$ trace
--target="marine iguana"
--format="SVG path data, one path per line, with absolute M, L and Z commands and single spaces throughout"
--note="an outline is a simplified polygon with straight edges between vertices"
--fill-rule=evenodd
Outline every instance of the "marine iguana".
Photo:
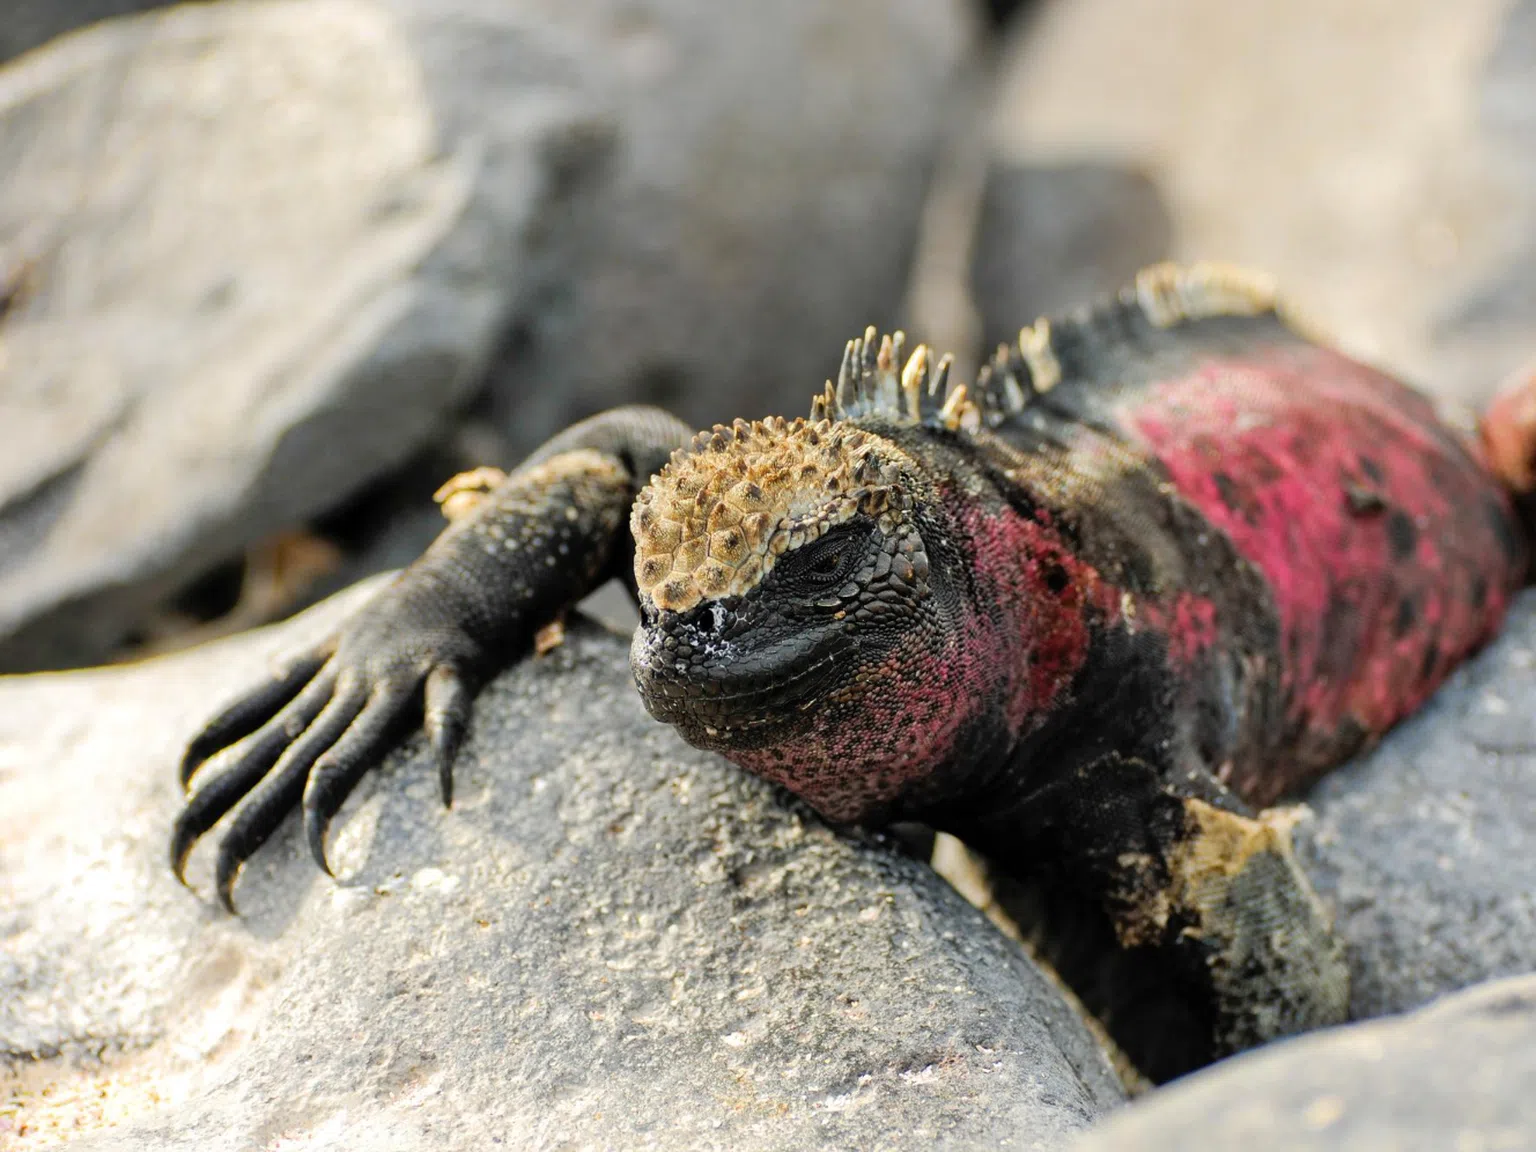
M 434 544 L 335 635 L 232 704 L 191 741 L 180 769 L 184 786 L 209 756 L 238 743 L 196 786 L 174 827 L 170 859 L 179 878 L 194 842 L 233 812 L 217 843 L 216 889 L 229 910 L 238 869 L 296 806 L 321 869 L 328 821 L 409 718 L 420 714 L 450 803 L 453 764 L 478 682 L 528 651 L 537 633 L 604 580 L 626 578 L 642 613 L 630 660 L 646 708 L 690 741 L 789 789 L 834 823 L 919 821 L 956 834 L 1004 868 L 1070 887 L 1103 907 L 1122 946 L 1156 949 L 1208 1026 L 1214 1055 L 1344 1019 L 1349 985 L 1342 948 L 1290 849 L 1285 811 L 1264 809 L 1339 763 L 1424 701 L 1455 665 L 1490 638 L 1527 570 L 1527 534 L 1477 435 L 1449 426 L 1421 394 L 1301 334 L 1263 277 L 1215 265 L 1161 266 L 1109 301 L 1025 329 L 966 386 L 950 379 L 949 361 L 872 330 L 847 345 L 840 371 L 801 420 L 738 421 L 697 434 L 656 408 L 614 408 L 559 433 L 513 473 L 469 473 L 440 492 L 451 522 Z

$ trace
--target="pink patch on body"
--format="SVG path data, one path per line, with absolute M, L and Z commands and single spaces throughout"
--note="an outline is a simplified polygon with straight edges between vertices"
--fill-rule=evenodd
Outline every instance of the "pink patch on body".
M 1089 620 L 1109 622 L 1120 618 L 1121 591 L 1103 579 L 1097 570 L 1074 555 L 1054 527 L 1048 510 L 1041 509 L 1033 520 L 1010 509 L 995 514 L 961 500 L 956 515 L 971 541 L 975 577 L 983 585 L 982 600 L 999 607 L 1003 619 L 991 628 L 979 650 L 990 666 L 1006 670 L 1011 680 L 1006 717 L 1010 731 L 1019 736 L 1038 726 L 1061 701 L 1089 655 Z
M 1145 603 L 1139 611 L 1143 618 L 1166 637 L 1170 661 L 1176 669 L 1187 671 L 1195 667 L 1200 657 L 1215 647 L 1220 639 L 1220 626 L 1215 605 L 1208 599 L 1187 591 L 1180 591 L 1169 608 L 1155 602 Z
M 1163 465 L 1179 493 L 1232 539 L 1239 552 L 1260 570 L 1275 600 L 1281 631 L 1282 685 L 1292 731 L 1291 747 L 1305 761 L 1309 745 L 1325 758 L 1328 742 L 1348 719 L 1377 734 L 1423 702 L 1455 664 L 1484 642 L 1496 628 L 1525 569 L 1506 541 L 1515 529 L 1507 497 L 1478 463 L 1454 445 L 1424 398 L 1377 372 L 1323 348 L 1262 348 L 1249 358 L 1206 361 L 1187 377 L 1151 385 L 1119 414 L 1124 428 Z
M 860 682 L 830 693 L 806 713 L 806 731 L 772 748 L 732 750 L 727 755 L 742 768 L 790 789 L 830 820 L 850 822 L 865 819 L 933 775 L 934 770 L 948 761 L 964 724 L 970 720 L 994 673 L 981 654 L 991 642 L 985 623 L 971 618 L 962 630 L 941 638 L 915 631 L 896 646 L 879 666 L 866 671 Z
M 1089 617 L 1117 618 L 1120 594 L 1071 553 L 1043 511 L 1034 521 L 1010 509 L 987 511 L 974 501 L 948 492 L 946 500 L 961 532 L 967 536 L 980 600 L 996 613 L 967 612 L 959 627 L 944 634 L 912 632 L 862 684 L 832 693 L 807 714 L 810 720 L 806 733 L 772 749 L 731 751 L 732 760 L 749 771 L 790 788 L 828 818 L 845 821 L 863 819 L 900 796 L 918 794 L 939 768 L 952 761 L 963 729 L 1000 700 L 1009 734 L 1017 736 L 1037 726 L 1061 700 L 1089 654 Z

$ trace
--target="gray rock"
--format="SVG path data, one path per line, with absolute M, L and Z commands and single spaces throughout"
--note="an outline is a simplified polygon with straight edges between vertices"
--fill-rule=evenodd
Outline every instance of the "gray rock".
M 1350 350 L 1449 397 L 1479 401 L 1536 353 L 1536 113 L 1536 0 L 1491 0 L 1409 6 L 1306 0 L 1280 5 L 1231 5 L 1218 0 L 1050 0 L 1016 27 L 993 127 L 998 159 L 1021 165 L 1115 164 L 1150 174 L 1171 214 L 1175 258 L 1231 261 L 1266 268 L 1310 319 Z
M 854 330 L 895 319 L 930 169 L 976 23 L 968 0 L 786 0 L 782 3 L 606 0 L 579 5 L 493 0 L 234 0 L 107 23 L 14 63 L 0 87 L 0 280 L 22 285 L 0 328 L 0 669 L 25 670 L 102 659 L 153 605 L 219 560 L 335 505 L 424 445 L 481 388 L 515 455 L 575 418 L 621 401 L 660 401 L 696 423 L 805 407 Z
M 1059 165 L 995 163 L 988 170 L 974 248 L 971 294 L 980 317 L 984 350 L 1018 338 L 1020 328 L 1043 316 L 1063 315 L 1083 304 L 1119 290 L 1142 268 L 1168 257 L 1172 242 L 1171 222 L 1155 183 L 1144 173 L 1110 163 L 1084 161 Z
M 1306 798 L 1313 814 L 1296 828 L 1296 847 L 1316 886 L 1331 904 L 1351 958 L 1353 1016 L 1362 1018 L 1414 1008 L 1445 992 L 1495 977 L 1536 971 L 1536 725 L 1529 704 L 1536 696 L 1536 590 L 1519 598 L 1501 635 L 1488 650 L 1457 672 L 1422 711 L 1394 730 L 1377 749 L 1324 779 Z
M 604 97 L 618 110 L 623 142 L 606 174 L 550 240 L 550 258 L 560 277 L 508 344 L 493 385 L 498 418 L 524 450 L 574 419 L 620 402 L 656 402 L 696 425 L 768 414 L 802 415 L 826 378 L 836 373 L 844 342 L 870 324 L 893 325 L 901 307 L 930 174 L 944 133 L 962 130 L 964 73 L 970 68 L 977 13 L 966 0 L 601 0 L 577 6 L 543 5 L 571 35 L 581 56 L 599 64 Z
M 0 63 L 41 45 L 64 33 L 103 20 L 169 5 L 176 0 L 8 0 L 0 17 Z
M 1321 1150 L 1436 1152 L 1449 1149 L 1519 1152 L 1536 1147 L 1536 1100 L 1529 1088 L 1536 1080 L 1536 975 L 1489 983 L 1445 999 L 1411 1015 L 1327 1031 L 1239 1057 L 1149 1095 L 1102 1124 L 1073 1146 L 1080 1152 L 1131 1152 L 1195 1148 L 1249 1152 Z
M 647 717 L 630 683 L 623 639 L 580 626 L 557 653 L 506 673 L 481 696 L 450 813 L 439 807 L 432 770 L 415 740 L 358 789 L 331 838 L 340 887 L 316 873 L 292 822 L 249 865 L 237 892 L 245 917 L 231 921 L 174 884 L 164 860 L 178 746 L 214 704 L 340 611 L 334 600 L 289 625 L 137 667 L 0 681 L 0 801 L 8 829 L 0 848 L 0 1076 L 10 1077 L 14 1148 L 49 1146 L 66 1132 L 90 1149 L 241 1148 L 273 1144 L 360 1149 L 527 1147 L 726 1148 L 1054 1148 L 1120 1099 L 1113 1074 L 1075 1015 L 1021 953 L 924 866 L 880 846 L 841 838 L 765 785 L 686 745 Z M 207 860 L 194 858 L 193 879 L 206 887 Z
M 515 21 L 442 20 L 430 42 L 435 53 L 470 47 L 458 73 L 485 108 L 472 124 L 438 100 L 422 77 L 423 36 L 367 0 L 310 0 L 297 4 L 232 3 L 178 9 L 101 25 L 15 63 L 0 78 L 0 276 L 21 289 L 0 323 L 0 668 L 16 670 L 102 657 L 151 603 L 213 562 L 335 503 L 421 445 L 472 392 L 529 275 L 531 232 L 552 209 L 557 185 L 601 152 L 602 125 L 555 47 Z

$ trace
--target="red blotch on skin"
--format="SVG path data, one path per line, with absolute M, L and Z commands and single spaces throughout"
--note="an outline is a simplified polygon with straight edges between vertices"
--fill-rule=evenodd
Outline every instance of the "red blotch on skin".
M 935 780 L 935 770 L 952 759 L 963 728 L 1000 702 L 1009 731 L 1018 736 L 1040 724 L 1060 701 L 1089 654 L 1089 616 L 1118 617 L 1120 596 L 1095 570 L 1072 555 L 1044 512 L 1037 521 L 948 492 L 944 498 L 973 560 L 971 575 L 984 611 L 967 611 L 955 629 L 941 635 L 917 630 L 903 640 L 864 685 L 849 686 L 858 721 L 851 724 L 834 693 L 808 713 L 807 731 L 772 750 L 733 751 L 730 758 L 747 770 L 788 787 L 830 819 L 861 820 L 880 807 Z
M 1008 508 L 1000 513 L 957 499 L 954 510 L 958 522 L 970 540 L 975 577 L 982 587 L 981 602 L 996 606 L 998 614 L 979 641 L 977 656 L 987 667 L 1009 669 L 1006 720 L 1011 731 L 1019 736 L 1035 727 L 1057 706 L 1089 655 L 1089 617 L 1110 621 L 1120 618 L 1120 591 L 1102 579 L 1098 571 L 1074 556 L 1053 525 L 1051 513 L 1042 509 L 1031 519 Z
M 1194 667 L 1200 657 L 1215 647 L 1221 636 L 1215 605 L 1208 599 L 1187 591 L 1181 591 L 1174 599 L 1170 610 L 1149 601 L 1140 611 L 1145 620 L 1166 637 L 1170 659 L 1176 669 L 1188 670 Z
M 1492 635 L 1524 573 L 1524 560 L 1506 545 L 1515 528 L 1508 499 L 1467 446 L 1439 424 L 1428 401 L 1387 377 L 1324 348 L 1286 346 L 1263 349 L 1244 359 L 1206 361 L 1188 376 L 1152 385 L 1119 414 L 1124 426 L 1163 465 L 1176 488 L 1260 570 L 1274 598 L 1281 629 L 1282 685 L 1295 746 L 1303 760 L 1310 745 L 1321 757 L 1347 720 L 1377 734 L 1423 702 L 1455 664 Z
M 860 682 L 830 694 L 804 715 L 807 722 L 803 731 L 770 749 L 731 750 L 729 757 L 744 769 L 790 789 L 826 817 L 839 822 L 865 819 L 932 775 L 934 768 L 946 761 L 994 669 L 985 668 L 976 647 L 978 630 L 970 626 L 945 637 L 914 631 L 902 640 L 879 667 L 865 670 Z

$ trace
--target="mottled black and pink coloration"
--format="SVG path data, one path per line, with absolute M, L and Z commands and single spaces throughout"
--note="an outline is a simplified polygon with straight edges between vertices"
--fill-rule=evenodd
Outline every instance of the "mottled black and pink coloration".
M 1097 368 L 1086 350 L 1087 370 L 1061 386 L 1103 391 L 1088 402 L 1064 398 L 1066 442 L 1077 452 L 1095 453 L 1098 436 L 1086 432 L 1090 415 L 1145 463 L 1147 477 L 1196 514 L 1183 531 L 1221 536 L 1260 580 L 1259 599 L 1247 613 L 1219 612 L 1200 586 L 1223 574 L 1206 571 L 1153 613 L 1173 652 L 1191 668 L 1244 650 L 1278 698 L 1270 710 L 1229 709 L 1232 727 L 1253 729 L 1239 745 L 1205 751 L 1221 777 L 1253 805 L 1269 803 L 1331 766 L 1421 704 L 1453 667 L 1492 636 L 1527 569 L 1526 545 L 1507 494 L 1488 473 L 1478 445 L 1442 424 L 1428 400 L 1389 377 L 1298 337 L 1273 318 L 1209 318 L 1166 332 L 1144 328 L 1140 370 Z
M 609 575 L 629 575 L 642 612 L 631 661 L 646 706 L 691 741 L 787 787 L 835 822 L 919 821 L 957 834 L 1006 868 L 1077 894 L 1101 909 L 1123 948 L 1144 949 L 1171 973 L 1214 1055 L 1343 1018 L 1348 972 L 1324 911 L 1291 854 L 1283 818 L 1257 810 L 1296 791 L 1414 709 L 1494 631 L 1527 570 L 1527 534 L 1476 440 L 1447 426 L 1410 388 L 1292 332 L 1253 283 L 1222 270 L 1161 268 L 1110 303 L 1022 333 L 967 390 L 950 383 L 941 405 L 922 398 L 921 385 L 946 383 L 920 350 L 902 372 L 899 341 L 856 340 L 809 420 L 719 427 L 698 437 L 655 410 L 619 409 L 568 430 L 481 501 L 343 633 L 218 717 L 188 750 L 184 779 L 212 752 L 248 735 L 245 751 L 192 796 L 173 837 L 178 873 L 194 840 L 234 809 L 219 855 L 219 892 L 228 904 L 238 866 L 301 801 L 311 845 L 323 866 L 325 825 L 356 778 L 382 751 L 388 721 L 426 686 L 426 721 L 446 782 L 474 682 L 526 649 L 533 632 Z M 1502 460 L 1536 437 L 1506 428 Z M 633 547 L 618 527 L 635 501 Z
M 1490 481 L 1476 447 L 1445 427 L 1424 398 L 1386 377 L 1326 349 L 1283 341 L 1194 366 L 1184 377 L 1156 382 L 1118 413 L 1123 428 L 1156 459 L 1176 488 L 1262 575 L 1279 622 L 1279 685 L 1284 701 L 1284 724 L 1275 745 L 1291 754 L 1233 771 L 1236 788 L 1252 803 L 1268 803 L 1354 750 L 1360 739 L 1380 733 L 1423 702 L 1452 668 L 1493 634 L 1526 570 L 1526 553 L 1507 494 Z

